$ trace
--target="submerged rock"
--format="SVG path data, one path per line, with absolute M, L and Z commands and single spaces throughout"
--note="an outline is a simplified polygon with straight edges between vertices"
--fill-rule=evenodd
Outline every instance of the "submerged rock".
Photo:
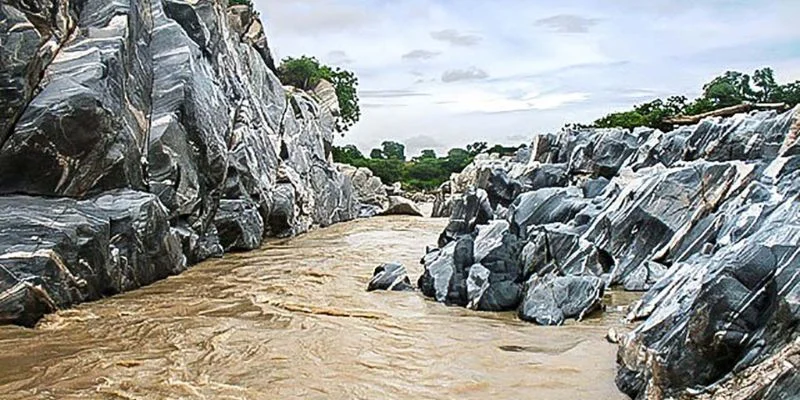
M 367 291 L 383 290 L 394 291 L 405 291 L 414 289 L 407 274 L 406 268 L 402 264 L 396 263 L 387 263 L 379 266 L 374 270 L 373 276 L 368 284 Z

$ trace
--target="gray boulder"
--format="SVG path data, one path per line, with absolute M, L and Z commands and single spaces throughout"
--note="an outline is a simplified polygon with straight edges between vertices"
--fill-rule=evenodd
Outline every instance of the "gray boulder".
M 508 217 L 511 231 L 523 238 L 527 237 L 529 228 L 534 226 L 557 222 L 565 223 L 570 221 L 590 203 L 584 199 L 580 190 L 573 187 L 567 188 L 548 188 L 522 194 L 515 199 L 508 211 Z
M 440 236 L 437 244 L 441 247 L 465 234 L 472 233 L 477 225 L 484 224 L 493 219 L 493 211 L 488 199 L 488 194 L 482 189 L 477 189 L 471 188 L 461 196 L 453 198 L 452 210 L 449 222 L 447 226 Z
M 408 215 L 422 217 L 424 216 L 416 204 L 416 203 L 409 199 L 398 196 L 389 196 L 388 205 L 386 209 L 380 215 Z
M 387 263 L 376 267 L 372 278 L 368 284 L 367 291 L 383 290 L 392 291 L 404 291 L 413 290 L 413 288 L 407 274 L 406 268 L 401 264 L 397 263 Z
M 534 276 L 526 283 L 527 290 L 518 310 L 519 319 L 529 321 L 541 325 L 562 325 L 566 319 L 574 318 L 579 320 L 600 307 L 605 285 L 601 279 L 591 276 L 558 276 L 550 274 L 543 276 Z
M 359 213 L 359 217 L 363 218 L 378 215 L 388 207 L 389 203 L 389 199 L 385 188 L 380 178 L 373 175 L 372 171 L 366 168 L 358 168 L 344 164 L 336 164 L 337 168 L 341 173 L 350 178 L 354 189 L 355 198 L 360 204 Z
M 260 247 L 264 232 L 264 225 L 262 217 L 259 212 L 254 203 L 242 200 L 221 200 L 214 221 L 220 242 L 225 251 L 236 250 L 251 250 Z

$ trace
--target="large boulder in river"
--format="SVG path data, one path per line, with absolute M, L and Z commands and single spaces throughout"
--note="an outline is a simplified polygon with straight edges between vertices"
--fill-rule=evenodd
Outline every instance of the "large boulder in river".
M 574 318 L 579 320 L 593 311 L 600 307 L 604 291 L 605 283 L 599 278 L 592 276 L 557 276 L 553 274 L 542 276 L 534 276 L 526 284 L 527 290 L 518 311 L 520 319 L 536 323 L 540 325 L 562 325 L 566 319 Z
M 412 286 L 405 267 L 401 264 L 397 263 L 386 263 L 377 267 L 374 271 L 372 279 L 368 283 L 367 291 L 383 290 L 392 291 L 400 291 L 413 290 Z
M 388 207 L 380 214 L 385 215 L 408 215 L 422 217 L 424 216 L 414 201 L 400 196 L 389 196 Z
M 417 282 L 424 294 L 446 304 L 458 305 L 486 311 L 500 311 L 514 309 L 519 304 L 521 292 L 522 268 L 519 262 L 519 254 L 523 245 L 514 234 L 510 234 L 507 221 L 494 221 L 487 225 L 479 225 L 475 236 L 464 235 L 440 249 L 432 250 L 422 261 L 426 270 Z
M 471 267 L 474 263 L 474 239 L 468 235 L 460 237 L 457 241 L 453 241 L 440 249 L 430 250 L 422 260 L 424 271 L 416 283 L 424 295 L 433 298 L 439 302 L 452 305 L 466 306 L 468 302 L 467 291 L 467 278 Z

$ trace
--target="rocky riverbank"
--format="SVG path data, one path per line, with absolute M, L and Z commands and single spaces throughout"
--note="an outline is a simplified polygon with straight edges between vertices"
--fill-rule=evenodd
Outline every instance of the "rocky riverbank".
M 622 337 L 618 357 L 617 387 L 634 399 L 709 398 L 787 399 L 800 392 L 797 347 L 800 314 L 800 157 L 800 108 L 784 113 L 754 112 L 723 119 L 713 118 L 666 133 L 651 129 L 564 130 L 558 134 L 536 136 L 530 146 L 511 158 L 482 156 L 443 186 L 434 208 L 434 215 L 451 217 L 436 246 L 423 257 L 425 271 L 417 283 L 424 294 L 440 302 L 488 311 L 515 310 L 521 319 L 547 325 L 562 324 L 566 318 L 581 318 L 599 308 L 604 290 L 611 286 L 633 291 L 647 291 L 642 300 L 629 309 L 628 321 L 643 321 L 629 334 Z M 747 396 L 734 388 L 748 386 Z
M 11 1 L 0 4 L 0 61 L 0 114 L 0 313 L 0 323 L 34 324 L 43 314 L 78 303 L 129 290 L 184 270 L 187 266 L 228 251 L 257 248 L 265 236 L 287 237 L 358 216 L 359 207 L 349 178 L 338 172 L 329 159 L 335 124 L 325 92 L 318 95 L 283 87 L 273 72 L 274 67 L 261 22 L 248 6 L 227 7 L 220 1 L 137 0 L 124 2 L 100 0 Z

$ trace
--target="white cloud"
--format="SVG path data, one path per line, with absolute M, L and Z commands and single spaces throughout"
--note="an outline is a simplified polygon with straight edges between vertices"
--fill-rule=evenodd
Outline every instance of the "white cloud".
M 472 34 L 465 34 L 453 29 L 446 29 L 444 30 L 431 32 L 431 37 L 436 40 L 446 42 L 456 46 L 474 46 L 478 44 L 482 41 L 482 37 Z
M 591 27 L 597 24 L 598 20 L 593 18 L 588 18 L 576 15 L 563 14 L 541 19 L 535 21 L 535 25 L 545 27 L 561 33 L 587 33 Z
M 567 122 L 589 122 L 605 114 L 656 98 L 673 94 L 698 95 L 702 84 L 728 69 L 749 71 L 769 64 L 781 81 L 800 79 L 800 34 L 795 19 L 800 13 L 799 1 L 773 0 L 751 2 L 676 0 L 623 0 L 601 3 L 589 0 L 542 0 L 537 2 L 466 0 L 453 1 L 399 0 L 388 2 L 366 2 L 358 0 L 253 0 L 263 17 L 270 45 L 277 57 L 315 55 L 328 62 L 349 61 L 345 67 L 358 74 L 362 101 L 362 119 L 339 143 L 354 143 L 367 151 L 385 140 L 416 141 L 420 138 L 435 138 L 437 152 L 476 141 L 501 142 L 540 132 L 557 130 Z
M 401 59 L 408 60 L 428 60 L 440 55 L 442 53 L 438 51 L 431 51 L 427 50 L 417 49 L 418 50 L 413 50 L 403 55 Z
M 446 83 L 456 82 L 460 81 L 479 80 L 485 79 L 489 77 L 488 73 L 481 69 L 474 67 L 470 67 L 465 69 L 454 69 L 443 72 L 441 80 Z

